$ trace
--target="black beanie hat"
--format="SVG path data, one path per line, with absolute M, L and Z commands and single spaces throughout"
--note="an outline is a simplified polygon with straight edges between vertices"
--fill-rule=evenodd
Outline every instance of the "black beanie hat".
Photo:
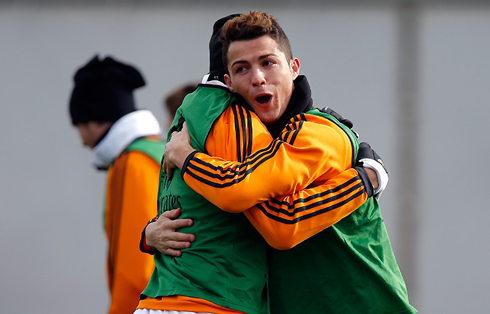
M 136 110 L 133 94 L 133 90 L 145 85 L 144 79 L 139 71 L 132 66 L 117 61 L 110 57 L 107 57 L 101 61 L 96 54 L 88 63 L 77 70 L 74 76 L 74 87 L 70 98 L 69 109 L 72 122 L 73 125 L 90 121 L 107 122 L 114 122 L 123 116 Z
M 223 25 L 229 20 L 241 15 L 239 14 L 231 14 L 216 21 L 213 27 L 213 32 L 209 43 L 210 63 L 209 76 L 208 80 L 218 80 L 224 83 L 224 74 L 228 72 L 222 60 L 222 44 L 219 39 Z

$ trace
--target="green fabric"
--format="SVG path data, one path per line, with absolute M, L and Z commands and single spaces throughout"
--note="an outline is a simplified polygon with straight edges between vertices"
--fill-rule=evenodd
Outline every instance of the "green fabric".
M 165 146 L 163 142 L 159 141 L 149 140 L 144 138 L 140 138 L 132 142 L 125 150 L 125 152 L 134 151 L 139 151 L 149 156 L 153 159 L 160 165 L 163 155 Z
M 171 132 L 177 124 L 182 115 L 185 118 L 187 126 L 191 135 L 191 145 L 197 150 L 204 152 L 205 150 L 205 142 L 214 122 L 228 106 L 232 100 L 232 94 L 225 88 L 205 86 L 198 86 L 199 92 L 188 94 L 184 99 L 183 103 L 178 109 L 171 126 L 167 138 L 171 139 Z
M 225 307 L 249 313 L 267 313 L 266 285 L 267 281 L 266 243 L 243 214 L 229 214 L 219 209 L 188 187 L 182 179 L 180 171 L 175 171 L 172 180 L 168 180 L 166 174 L 161 173 L 158 197 L 158 214 L 179 207 L 183 210 L 180 218 L 191 218 L 194 222 L 193 226 L 178 230 L 182 232 L 196 234 L 196 239 L 188 249 L 183 249 L 181 257 L 174 258 L 159 253 L 155 254 L 155 262 L 156 266 L 149 283 L 143 294 L 150 297 L 181 295 L 201 298 Z M 232 101 L 231 94 L 221 88 L 200 86 L 195 92 L 187 96 L 178 111 L 173 123 L 175 127 L 181 116 L 185 118 L 191 137 L 191 145 L 203 152 L 206 139 L 214 122 Z
M 164 152 L 165 144 L 160 141 L 149 140 L 144 138 L 139 138 L 132 142 L 123 152 L 139 151 L 147 155 L 153 159 L 159 164 L 160 164 Z M 103 217 L 102 221 L 103 223 L 102 225 L 105 229 L 106 217 L 106 200 L 104 200 Z M 111 166 L 112 168 L 112 163 Z
M 271 255 L 269 272 L 270 314 L 324 313 L 355 314 L 375 314 L 414 313 L 418 312 L 409 304 L 405 283 L 396 261 L 384 223 L 376 199 L 371 196 L 364 205 L 350 215 L 331 227 L 291 249 L 286 251 L 274 251 Z M 353 132 L 331 116 L 316 109 L 307 113 L 320 115 L 333 121 L 343 128 L 350 137 L 356 156 L 359 142 Z

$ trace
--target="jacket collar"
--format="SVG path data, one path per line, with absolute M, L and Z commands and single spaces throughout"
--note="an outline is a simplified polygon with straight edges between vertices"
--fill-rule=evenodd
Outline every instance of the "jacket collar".
M 160 135 L 161 132 L 159 124 L 157 120 L 151 112 L 147 110 L 137 110 L 122 117 L 112 125 L 109 131 L 95 147 L 92 151 L 92 163 L 98 170 L 107 170 L 113 161 L 122 153 L 124 149 L 136 139 L 152 135 Z

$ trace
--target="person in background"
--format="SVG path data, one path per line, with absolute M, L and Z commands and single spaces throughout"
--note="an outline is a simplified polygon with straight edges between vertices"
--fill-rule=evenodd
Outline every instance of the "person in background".
M 185 96 L 193 92 L 197 87 L 198 83 L 189 83 L 181 86 L 175 89 L 168 94 L 164 99 L 163 105 L 165 110 L 168 114 L 166 127 L 169 129 L 175 116 L 177 110 L 182 103 Z
M 92 150 L 92 165 L 99 170 L 107 171 L 107 178 L 104 213 L 104 224 L 108 242 L 107 269 L 108 284 L 111 298 L 108 313 L 113 314 L 132 313 L 138 302 L 140 293 L 146 285 L 154 268 L 153 258 L 139 251 L 138 246 L 141 230 L 155 214 L 155 200 L 157 195 L 160 164 L 164 149 L 164 143 L 160 141 L 161 130 L 158 122 L 150 110 L 137 110 L 133 94 L 134 90 L 145 85 L 145 81 L 141 73 L 134 67 L 109 57 L 101 60 L 97 54 L 87 63 L 79 68 L 74 75 L 74 85 L 69 102 L 69 112 L 72 124 L 78 129 L 83 144 Z

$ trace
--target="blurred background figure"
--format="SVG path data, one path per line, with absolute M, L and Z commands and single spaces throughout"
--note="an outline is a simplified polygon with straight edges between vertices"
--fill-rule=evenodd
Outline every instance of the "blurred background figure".
M 109 313 L 114 314 L 132 313 L 138 303 L 140 292 L 145 288 L 154 267 L 153 256 L 139 252 L 139 242 L 141 230 L 156 212 L 155 203 L 157 194 L 160 163 L 165 144 L 159 140 L 161 132 L 159 123 L 149 110 L 136 110 L 133 91 L 145 85 L 145 80 L 139 71 L 132 66 L 107 57 L 101 61 L 97 55 L 86 64 L 77 70 L 74 76 L 74 85 L 69 104 L 69 110 L 72 123 L 78 130 L 84 146 L 88 146 L 92 151 L 92 163 L 98 170 L 107 170 L 106 201 L 104 211 L 104 222 L 108 243 L 107 268 L 108 283 L 111 299 Z
M 198 83 L 197 82 L 193 83 L 189 83 L 177 88 L 172 91 L 165 97 L 164 102 L 164 108 L 168 113 L 166 128 L 169 128 L 174 118 L 176 112 L 182 103 L 183 100 L 186 95 L 193 92 L 197 87 Z

